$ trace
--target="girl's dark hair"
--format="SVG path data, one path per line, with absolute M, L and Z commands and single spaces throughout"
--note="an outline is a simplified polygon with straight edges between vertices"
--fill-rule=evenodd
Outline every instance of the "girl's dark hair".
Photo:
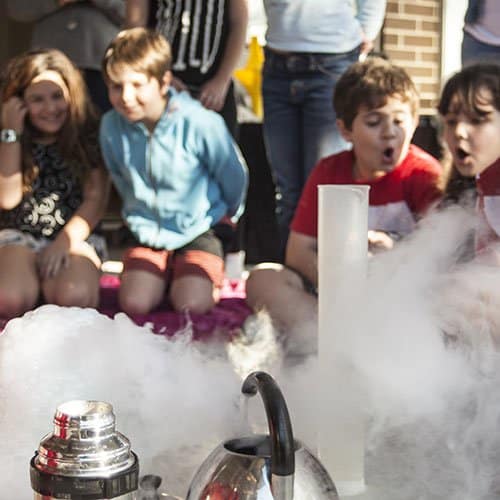
M 88 95 L 86 85 L 79 71 L 64 53 L 55 49 L 29 51 L 10 60 L 4 70 L 1 79 L 1 104 L 14 96 L 23 97 L 26 89 L 36 77 L 46 71 L 53 71 L 59 74 L 67 87 L 68 117 L 60 130 L 57 142 L 57 146 L 63 159 L 73 168 L 75 175 L 83 181 L 92 166 L 97 166 L 102 163 L 97 143 L 98 115 Z M 34 181 L 38 175 L 38 167 L 34 165 L 31 154 L 32 148 L 37 132 L 28 122 L 25 127 L 21 141 L 22 151 L 23 191 L 29 192 Z
M 474 206 L 477 196 L 476 185 L 476 181 L 475 177 L 465 176 L 460 173 L 457 169 L 451 166 L 444 188 L 443 197 L 441 204 L 441 206 L 445 207 L 451 204 L 459 204 L 465 206 Z
M 467 114 L 476 116 L 484 114 L 478 108 L 478 103 L 481 103 L 480 96 L 480 91 L 486 89 L 491 93 L 491 103 L 496 109 L 500 111 L 500 65 L 489 63 L 477 63 L 466 67 L 451 77 L 446 83 L 442 91 L 440 100 L 438 106 L 439 113 L 444 116 L 451 111 L 451 105 L 456 106 Z

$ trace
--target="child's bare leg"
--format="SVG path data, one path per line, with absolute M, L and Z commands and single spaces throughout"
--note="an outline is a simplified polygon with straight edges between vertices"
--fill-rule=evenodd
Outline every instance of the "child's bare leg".
M 164 276 L 143 270 L 130 269 L 132 270 L 125 270 L 121 277 L 121 283 L 119 293 L 119 301 L 121 309 L 129 315 L 142 314 L 146 314 L 159 305 L 164 297 L 166 283 Z
M 18 316 L 35 307 L 37 303 L 40 291 L 39 282 L 35 264 L 36 254 L 29 248 L 19 245 L 13 245 L 0 248 L 0 317 L 7 318 L 12 318 Z
M 268 311 L 277 328 L 286 333 L 316 319 L 317 315 L 317 298 L 305 290 L 303 282 L 299 275 L 279 264 L 263 264 L 253 269 L 248 278 L 246 285 L 247 302 L 253 309 L 264 309 Z
M 175 279 L 172 283 L 170 291 L 170 300 L 175 310 L 179 311 L 188 310 L 194 313 L 198 313 L 202 314 L 209 311 L 219 300 L 219 289 L 215 287 L 213 283 L 208 277 L 204 277 L 199 275 L 194 274 L 192 275 L 185 275 Z
M 173 276 L 170 292 L 170 299 L 174 308 L 179 311 L 188 310 L 194 313 L 206 313 L 219 301 L 219 291 L 224 275 L 224 262 L 222 256 L 222 248 L 218 254 L 220 243 L 211 235 L 202 235 L 189 245 L 197 248 L 186 248 L 175 254 Z
M 48 303 L 55 304 L 62 306 L 90 307 L 97 308 L 99 299 L 100 260 L 92 247 L 83 241 L 79 248 L 74 249 L 70 257 L 68 266 L 61 268 L 55 277 L 44 280 L 42 284 L 43 295 Z

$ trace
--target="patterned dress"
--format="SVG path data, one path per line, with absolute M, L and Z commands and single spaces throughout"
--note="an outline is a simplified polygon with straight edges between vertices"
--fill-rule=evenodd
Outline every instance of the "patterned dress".
M 13 239 L 14 232 L 4 230 L 15 230 L 31 236 L 36 241 L 53 240 L 78 209 L 83 200 L 83 187 L 81 182 L 74 173 L 71 165 L 62 158 L 55 144 L 44 145 L 34 143 L 32 150 L 33 163 L 38 166 L 39 173 L 32 186 L 32 190 L 26 194 L 17 206 L 9 210 L 0 210 L 0 243 L 6 244 L 17 242 Z M 104 240 L 96 235 L 90 235 L 87 241 L 94 247 L 99 256 L 103 257 L 105 250 Z

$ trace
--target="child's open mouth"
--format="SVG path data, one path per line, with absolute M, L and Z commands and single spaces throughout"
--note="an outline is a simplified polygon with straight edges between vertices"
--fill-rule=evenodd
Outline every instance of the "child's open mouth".
M 394 149 L 393 147 L 389 147 L 383 150 L 383 158 L 384 162 L 391 162 L 393 161 L 394 153 Z
M 462 148 L 458 147 L 456 151 L 457 156 L 460 161 L 463 161 L 470 156 L 470 154 Z

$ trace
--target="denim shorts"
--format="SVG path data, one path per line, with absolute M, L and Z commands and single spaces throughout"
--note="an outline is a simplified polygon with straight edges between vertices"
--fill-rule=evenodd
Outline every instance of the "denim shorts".
M 17 245 L 24 246 L 36 252 L 38 252 L 53 241 L 44 237 L 37 238 L 30 234 L 16 229 L 4 229 L 0 231 L 0 247 Z M 91 234 L 86 241 L 95 251 L 101 261 L 107 260 L 107 247 L 106 242 L 103 236 L 95 234 Z

